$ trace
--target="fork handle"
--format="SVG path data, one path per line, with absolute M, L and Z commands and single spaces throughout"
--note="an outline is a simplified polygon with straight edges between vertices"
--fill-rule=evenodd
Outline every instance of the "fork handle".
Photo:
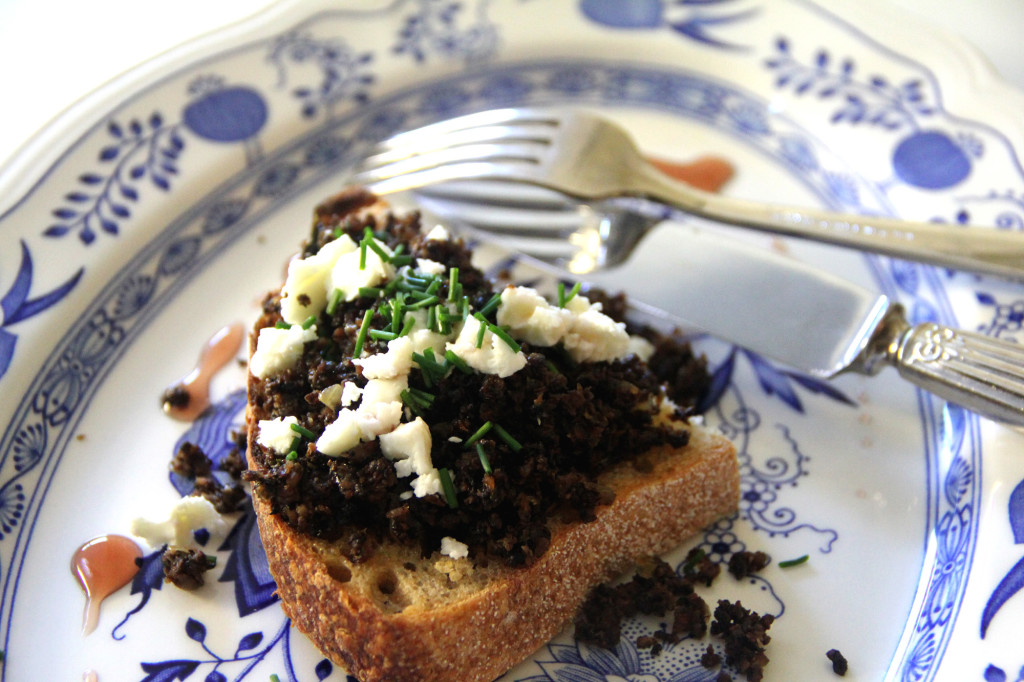
M 968 236 L 961 228 L 943 224 L 909 221 L 884 217 L 837 213 L 819 209 L 766 204 L 735 199 L 687 187 L 664 176 L 652 166 L 647 166 L 640 175 L 640 193 L 649 199 L 665 204 L 688 214 L 721 223 L 823 242 L 918 262 L 1014 279 L 1024 278 L 1024 234 L 985 228 L 971 229 Z

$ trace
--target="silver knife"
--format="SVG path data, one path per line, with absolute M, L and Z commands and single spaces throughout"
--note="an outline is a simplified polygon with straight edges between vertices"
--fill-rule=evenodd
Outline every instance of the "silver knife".
M 529 256 L 521 256 L 517 270 L 526 267 L 615 292 L 625 291 L 634 310 L 663 327 L 675 325 L 703 331 L 824 380 L 849 371 L 872 376 L 892 365 L 903 378 L 951 402 L 1001 422 L 1024 427 L 1024 347 L 1017 344 L 933 323 L 909 324 L 902 306 L 881 294 L 794 259 L 690 225 L 675 223 L 652 230 L 623 265 L 580 276 Z M 444 220 L 466 234 L 506 248 L 510 244 L 502 237 L 459 222 L 450 211 Z

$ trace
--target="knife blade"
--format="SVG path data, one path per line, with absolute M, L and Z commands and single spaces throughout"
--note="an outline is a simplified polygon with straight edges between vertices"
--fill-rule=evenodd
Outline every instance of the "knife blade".
M 519 253 L 516 277 L 527 275 L 523 268 L 615 292 L 626 292 L 632 312 L 661 327 L 674 326 L 703 331 L 814 376 L 827 379 L 849 371 L 872 376 L 891 365 L 905 379 L 949 401 L 1003 423 L 1024 427 L 1024 347 L 1017 344 L 933 323 L 909 324 L 901 305 L 878 292 L 792 258 L 688 224 L 673 223 L 651 230 L 624 265 L 580 275 Z M 463 233 L 508 251 L 508 243 L 502 237 L 460 222 L 448 213 L 445 221 Z

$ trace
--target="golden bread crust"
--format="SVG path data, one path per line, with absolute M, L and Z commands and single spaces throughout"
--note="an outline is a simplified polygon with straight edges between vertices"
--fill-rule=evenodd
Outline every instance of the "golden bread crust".
M 553 528 L 550 549 L 532 565 L 521 568 L 492 567 L 472 569 L 484 573 L 452 582 L 427 560 L 384 548 L 366 564 L 352 565 L 324 543 L 294 530 L 269 511 L 266 501 L 254 498 L 260 532 L 285 613 L 329 658 L 345 666 L 363 682 L 489 682 L 527 657 L 569 624 L 590 588 L 617 576 L 639 558 L 666 552 L 713 521 L 736 510 L 739 491 L 738 465 L 733 445 L 722 436 L 694 427 L 689 446 L 650 454 L 654 467 L 645 473 L 626 463 L 605 474 L 601 480 L 617 492 L 614 503 L 598 509 L 596 521 L 588 523 L 562 523 Z M 432 593 L 422 589 L 420 572 L 438 583 Z

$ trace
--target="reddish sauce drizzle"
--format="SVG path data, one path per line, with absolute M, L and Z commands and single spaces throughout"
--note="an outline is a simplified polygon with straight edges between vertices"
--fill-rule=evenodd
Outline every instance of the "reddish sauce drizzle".
M 648 157 L 648 161 L 664 173 L 677 180 L 709 192 L 717 192 L 734 175 L 734 167 L 727 161 L 717 157 L 708 156 L 699 158 L 689 163 L 678 163 L 662 159 Z
M 139 568 L 134 559 L 141 558 L 142 552 L 136 543 L 127 537 L 116 535 L 104 535 L 88 541 L 75 552 L 71 561 L 71 570 L 86 594 L 86 605 L 83 617 L 83 634 L 87 635 L 93 631 L 97 625 L 100 605 L 105 598 L 127 584 L 134 577 Z
M 184 421 L 194 421 L 210 404 L 209 388 L 211 379 L 222 368 L 238 353 L 245 335 L 244 327 L 237 323 L 222 328 L 208 341 L 201 352 L 198 364 L 191 372 L 167 389 L 164 394 L 163 409 L 169 416 Z

